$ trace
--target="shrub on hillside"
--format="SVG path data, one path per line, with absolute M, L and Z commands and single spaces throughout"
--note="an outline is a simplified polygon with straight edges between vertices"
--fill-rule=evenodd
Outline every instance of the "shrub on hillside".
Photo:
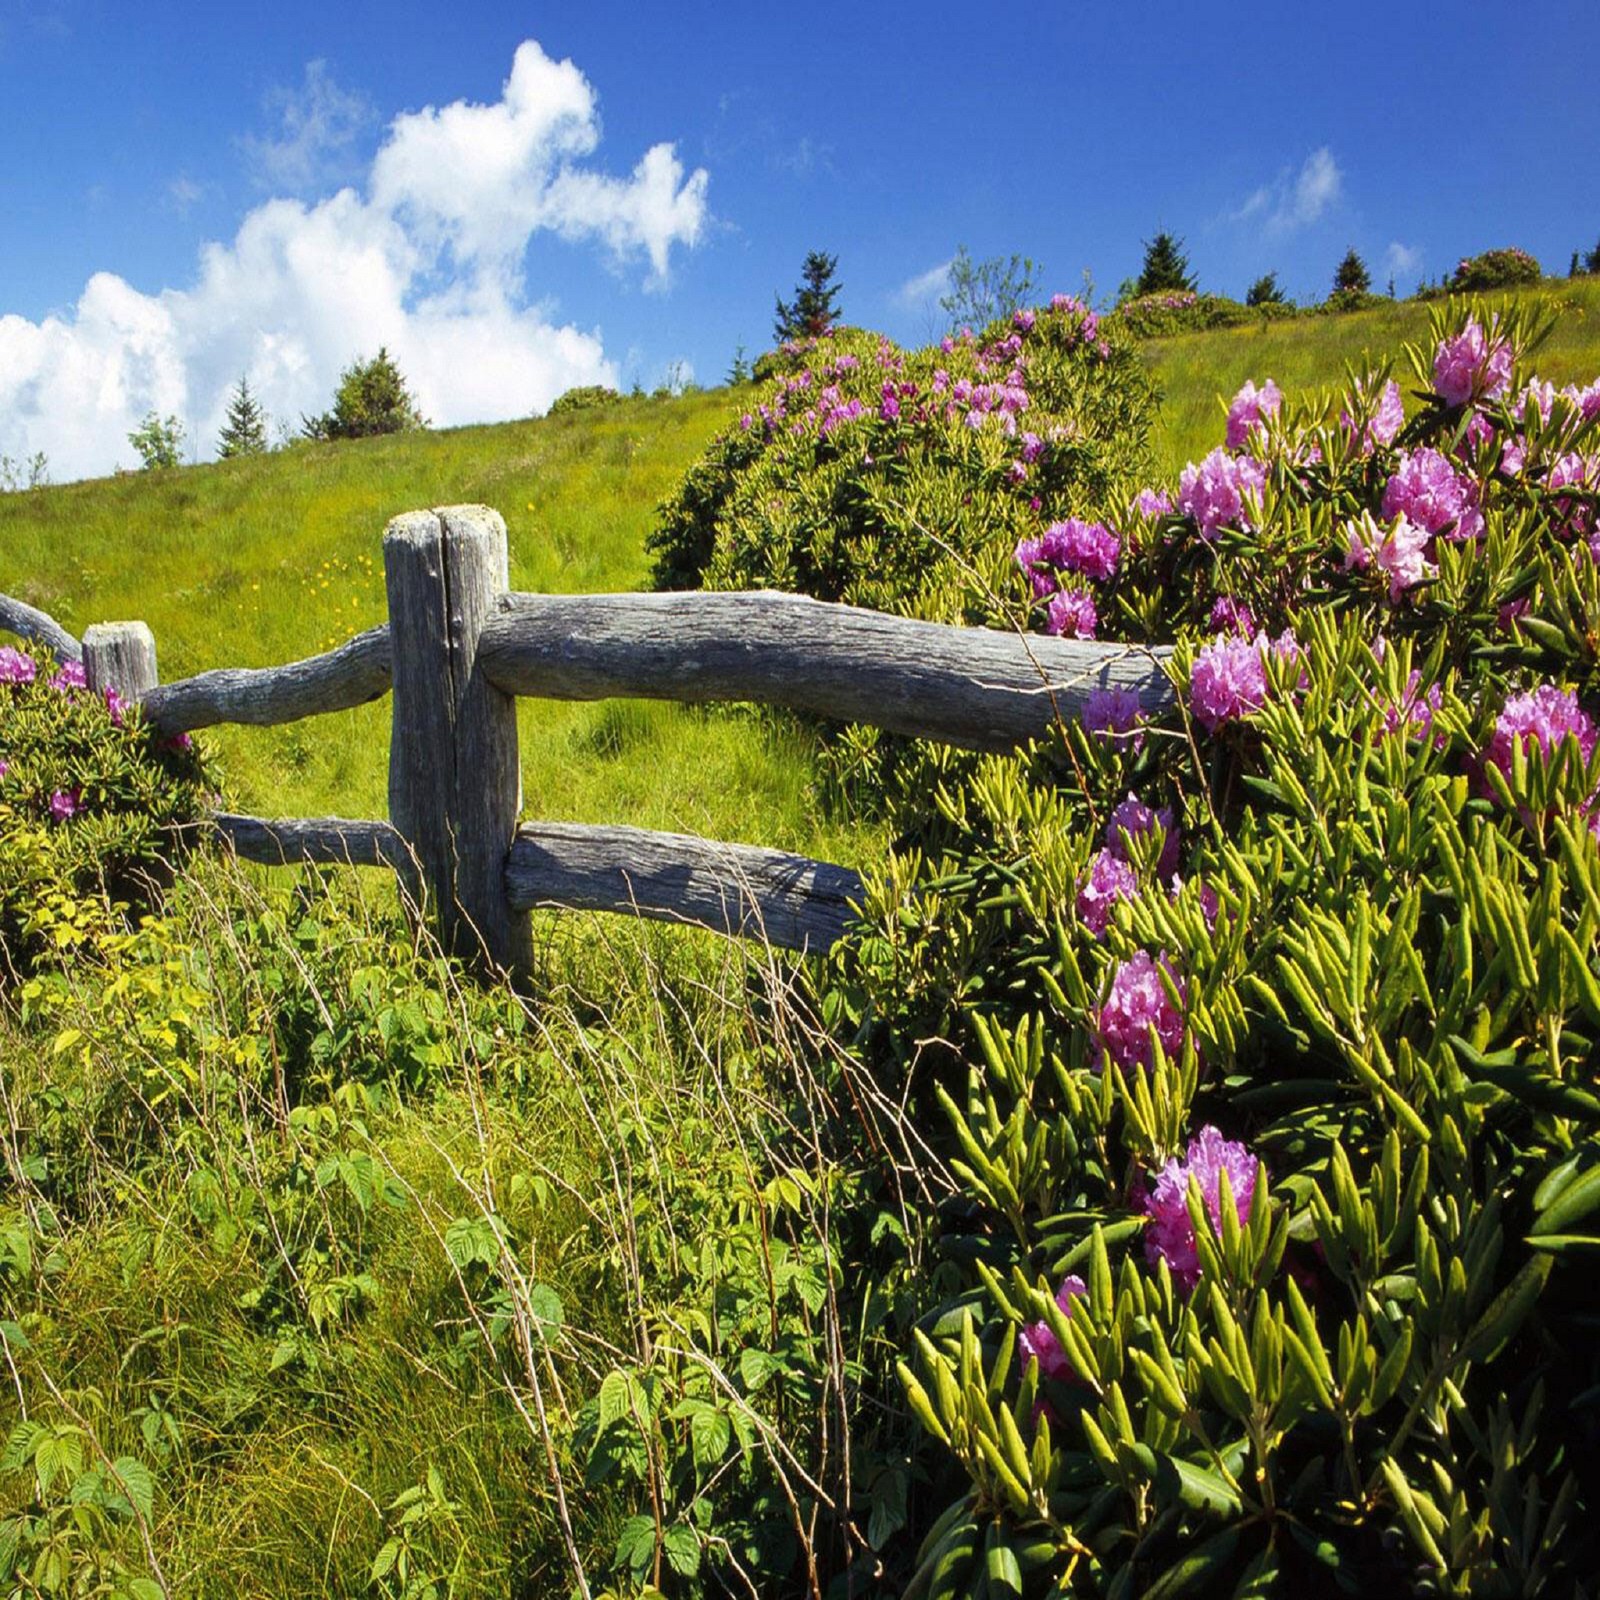
M 1484 251 L 1459 262 L 1449 283 L 1453 292 L 1473 293 L 1537 283 L 1543 274 L 1539 262 L 1528 253 L 1515 247 Z
M 81 667 L 13 646 L 0 646 L 0 976 L 22 972 L 47 948 L 69 949 L 79 937 L 104 925 L 113 903 L 148 906 L 181 842 L 181 831 L 201 816 L 206 778 L 188 739 L 164 741 L 111 690 L 102 696 L 88 692 Z
M 1002 1570 L 1013 1593 L 1157 1593 L 1202 1580 L 1204 1592 L 1570 1592 L 1594 1561 L 1600 1453 L 1586 1263 L 1600 1240 L 1600 581 L 1600 382 L 1559 393 L 1524 373 L 1541 330 L 1519 313 L 1471 307 L 1436 315 L 1432 348 L 1412 351 L 1423 397 L 1410 419 L 1387 373 L 1369 372 L 1346 394 L 1291 407 L 1269 383 L 1235 397 L 1225 444 L 1092 540 L 1018 554 L 1043 625 L 1056 592 L 1085 589 L 1111 636 L 1176 643 L 1174 714 L 1154 722 L 1109 695 L 1052 746 L 984 764 L 975 781 L 940 797 L 944 828 L 880 877 L 861 940 L 839 951 L 831 1003 L 842 1021 L 910 1057 L 909 1040 L 944 1041 L 931 1091 L 949 1123 L 966 1206 L 946 1208 L 948 1260 L 970 1264 L 966 1290 L 926 1323 L 902 1373 L 915 1409 L 963 1472 L 964 1490 L 929 1532 L 911 1595 L 970 1593 Z
M 302 418 L 304 435 L 309 438 L 327 440 L 360 438 L 426 428 L 427 424 L 387 348 L 381 347 L 375 358 L 354 361 L 341 375 L 331 410 L 315 418 Z
M 1263 318 L 1294 315 L 1296 308 L 1286 301 L 1268 301 L 1248 306 L 1223 296 L 1182 291 L 1147 295 L 1121 302 L 1106 320 L 1121 327 L 1136 340 L 1257 323 Z
M 621 396 L 610 386 L 597 384 L 573 387 L 565 391 L 551 403 L 547 415 L 554 416 L 615 404 L 620 401 Z
M 1070 507 L 1113 502 L 1143 463 L 1154 398 L 1135 351 L 1077 300 L 1060 295 L 1051 303 L 921 351 L 905 352 L 883 337 L 849 329 L 783 346 L 756 366 L 766 392 L 718 438 L 660 511 L 650 542 L 660 587 L 777 588 L 909 615 L 976 622 L 1003 618 L 995 600 L 1017 540 L 1036 535 Z

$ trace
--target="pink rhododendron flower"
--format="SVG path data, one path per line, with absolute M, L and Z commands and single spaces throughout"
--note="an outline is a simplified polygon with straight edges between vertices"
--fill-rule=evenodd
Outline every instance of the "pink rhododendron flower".
M 1216 599 L 1210 612 L 1209 623 L 1213 630 L 1224 633 L 1233 633 L 1251 637 L 1258 631 L 1258 624 L 1248 605 L 1228 596 L 1221 596 Z
M 1115 573 L 1120 552 L 1120 541 L 1117 535 L 1101 523 L 1090 523 L 1074 518 L 1049 525 L 1040 541 L 1043 557 L 1058 568 L 1100 579 L 1110 579 Z
M 1420 669 L 1412 668 L 1399 706 L 1391 704 L 1385 708 L 1384 735 L 1393 735 L 1404 730 L 1408 736 L 1425 739 L 1432 738 L 1436 748 L 1443 748 L 1447 741 L 1444 733 L 1433 734 L 1433 719 L 1442 702 L 1442 688 L 1436 681 L 1423 690 Z
M 1377 448 L 1391 445 L 1404 425 L 1404 405 L 1399 384 L 1391 378 L 1381 389 L 1371 416 L 1362 426 L 1361 453 L 1368 456 Z M 1352 398 L 1358 409 L 1366 409 L 1368 390 L 1358 384 Z M 1341 409 L 1340 425 L 1348 433 L 1355 429 L 1355 421 L 1349 409 Z
M 1113 850 L 1106 849 L 1096 855 L 1087 874 L 1079 880 L 1076 907 L 1079 918 L 1094 938 L 1102 938 L 1110 921 L 1112 909 L 1118 900 L 1130 898 L 1138 893 L 1138 885 L 1136 875 L 1126 861 Z
M 49 803 L 49 809 L 53 820 L 58 823 L 64 822 L 76 815 L 81 806 L 81 790 L 74 788 L 70 790 L 56 790 L 52 792 Z
M 113 725 L 120 728 L 124 725 L 124 718 L 127 702 L 114 687 L 108 686 L 103 693 L 109 717 Z
M 1457 474 L 1448 457 L 1429 447 L 1401 455 L 1399 465 L 1385 486 L 1381 510 L 1385 521 L 1401 515 L 1431 535 L 1443 534 L 1460 542 L 1482 534 L 1485 522 L 1478 506 L 1476 485 Z
M 1546 475 L 1544 486 L 1548 492 L 1567 487 L 1577 488 L 1592 496 L 1600 489 L 1600 459 L 1568 451 L 1554 462 Z M 1591 536 L 1596 532 L 1595 500 L 1563 495 L 1555 498 L 1552 504 L 1554 530 L 1563 537 L 1580 538 Z
M 21 684 L 33 681 L 37 670 L 35 663 L 30 656 L 10 646 L 0 646 L 0 683 Z
M 1094 688 L 1087 695 L 1082 719 L 1085 730 L 1109 739 L 1131 736 L 1134 750 L 1142 749 L 1144 742 L 1142 708 L 1137 691 L 1123 688 Z
M 1024 1370 L 1030 1361 L 1038 1362 L 1039 1378 L 1058 1381 L 1071 1381 L 1074 1375 L 1068 1360 L 1048 1321 L 1042 1320 L 1022 1327 L 1017 1336 L 1017 1357 Z M 1068 1275 L 1055 1296 L 1056 1303 L 1064 1315 L 1070 1318 L 1074 1299 L 1087 1295 L 1087 1286 L 1079 1276 Z
M 1118 966 L 1105 999 L 1096 1016 L 1096 1033 L 1108 1059 L 1119 1068 L 1153 1067 L 1154 1057 L 1151 1029 L 1166 1055 L 1175 1056 L 1183 1045 L 1184 1025 L 1181 1010 L 1174 1004 L 1163 981 L 1163 969 L 1171 973 L 1165 956 L 1154 958 L 1140 950 Z M 1180 1004 L 1187 990 L 1181 978 L 1173 978 Z
M 69 661 L 61 664 L 49 681 L 51 688 L 64 693 L 69 693 L 87 688 L 87 678 L 85 669 L 81 662 Z
M 1203 538 L 1211 539 L 1221 526 L 1248 527 L 1246 498 L 1258 495 L 1264 486 L 1266 473 L 1263 464 L 1249 456 L 1233 456 L 1220 446 L 1198 464 L 1188 463 L 1179 476 L 1178 508 L 1194 519 Z
M 1548 758 L 1564 740 L 1575 740 L 1581 760 L 1586 764 L 1594 753 L 1597 737 L 1596 724 L 1580 706 L 1575 693 L 1544 684 L 1530 692 L 1509 696 L 1497 721 L 1495 731 L 1483 755 L 1485 762 L 1510 775 L 1513 749 L 1519 743 L 1525 751 L 1536 744 Z
M 1215 1126 L 1207 1126 L 1189 1143 L 1185 1160 L 1170 1159 L 1156 1178 L 1155 1187 L 1145 1199 L 1144 1208 L 1150 1220 L 1145 1233 L 1146 1256 L 1152 1267 L 1164 1259 L 1176 1285 L 1185 1292 L 1192 1290 L 1200 1275 L 1200 1263 L 1188 1201 L 1190 1179 L 1197 1181 L 1207 1216 L 1220 1235 L 1221 1227 L 1221 1173 L 1226 1171 L 1237 1219 L 1242 1226 L 1249 1218 L 1257 1177 L 1257 1162 L 1242 1143 L 1226 1140 Z
M 1512 350 L 1505 340 L 1491 341 L 1475 318 L 1470 319 L 1461 334 L 1441 341 L 1436 351 L 1433 370 L 1435 389 L 1448 405 L 1459 406 L 1476 397 L 1499 398 L 1505 394 L 1511 380 Z
M 1013 322 L 1015 327 L 1024 333 L 1031 331 L 1035 327 L 1036 317 L 1035 311 L 1024 308 L 1013 312 Z
M 1589 421 L 1600 415 L 1600 377 L 1586 386 L 1568 385 L 1560 391 L 1563 395 L 1577 405 L 1584 420 Z
M 1547 381 L 1533 378 L 1526 384 L 1510 408 L 1517 417 L 1525 418 L 1530 403 L 1537 407 L 1542 422 L 1549 423 L 1555 395 L 1554 385 Z
M 1282 393 L 1270 377 L 1258 391 L 1253 380 L 1247 380 L 1233 399 L 1227 414 L 1226 443 L 1229 450 L 1243 449 L 1254 432 L 1265 432 L 1265 422 L 1279 412 L 1282 402 Z
M 1260 636 L 1252 639 L 1221 635 L 1199 650 L 1191 672 L 1191 705 L 1196 716 L 1209 731 L 1258 711 L 1264 705 L 1268 690 L 1264 662 L 1265 639 Z
M 1105 838 L 1110 851 L 1125 861 L 1129 859 L 1131 842 L 1159 830 L 1163 841 L 1157 867 L 1158 875 L 1164 879 L 1170 877 L 1176 870 L 1178 862 L 1179 840 L 1170 808 L 1151 809 L 1130 792 L 1113 810 L 1107 824 Z
M 1426 558 L 1433 539 L 1427 530 L 1411 522 L 1403 515 L 1397 517 L 1392 527 L 1383 528 L 1368 513 L 1359 519 L 1354 519 L 1345 526 L 1348 545 L 1344 564 L 1346 570 L 1375 568 L 1388 579 L 1388 600 L 1393 605 L 1408 590 L 1437 575 L 1437 568 Z
M 1173 509 L 1172 498 L 1164 491 L 1145 488 L 1140 490 L 1130 509 L 1139 516 L 1153 518 L 1170 514 Z
M 1054 595 L 1048 604 L 1046 625 L 1048 633 L 1060 637 L 1094 639 L 1097 622 L 1097 613 L 1093 598 L 1086 590 L 1075 588 L 1061 591 Z

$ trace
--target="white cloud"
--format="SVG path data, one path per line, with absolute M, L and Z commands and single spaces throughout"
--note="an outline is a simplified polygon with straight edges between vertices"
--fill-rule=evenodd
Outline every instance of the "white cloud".
M 246 134 L 237 141 L 261 186 L 282 193 L 300 194 L 330 179 L 351 176 L 355 144 L 377 121 L 377 112 L 365 95 L 338 87 L 323 60 L 308 62 L 300 89 L 277 88 L 266 97 L 266 107 L 278 117 L 282 131 L 274 138 Z
M 1423 250 L 1419 247 L 1408 246 L 1395 240 L 1388 245 L 1385 254 L 1385 266 L 1390 274 L 1397 277 L 1419 272 L 1423 261 Z
M 905 281 L 895 293 L 893 298 L 900 305 L 908 309 L 920 309 L 948 293 L 950 285 L 950 271 L 955 258 L 951 258 Z
M 649 286 L 666 282 L 673 245 L 693 245 L 707 224 L 705 170 L 685 173 L 671 145 L 652 146 L 626 178 L 580 165 L 600 142 L 595 95 L 571 62 L 554 63 L 531 41 L 518 49 L 502 98 L 489 107 L 461 102 L 395 117 L 373 164 L 365 194 L 352 186 L 319 200 L 273 197 L 246 214 L 233 240 L 204 245 L 190 286 L 145 295 L 112 273 L 96 273 L 71 311 L 36 322 L 0 316 L 0 453 L 20 458 L 43 449 L 57 481 L 102 472 L 133 458 L 125 437 L 147 411 L 178 414 L 207 455 L 221 427 L 230 388 L 245 373 L 273 417 L 296 424 L 301 414 L 322 410 L 344 365 L 387 344 L 430 420 L 442 426 L 528 415 L 574 384 L 618 381 L 598 332 L 557 325 L 524 290 L 522 261 L 530 237 L 540 230 L 606 247 L 619 265 L 643 258 Z
M 1312 151 L 1296 173 L 1292 168 L 1284 168 L 1275 180 L 1257 188 L 1231 216 L 1230 221 L 1257 221 L 1267 232 L 1282 234 L 1317 222 L 1342 195 L 1342 174 L 1330 149 L 1324 146 Z
M 186 215 L 189 209 L 205 195 L 205 187 L 189 178 L 184 174 L 180 174 L 168 182 L 165 200 L 167 207 L 181 216 Z

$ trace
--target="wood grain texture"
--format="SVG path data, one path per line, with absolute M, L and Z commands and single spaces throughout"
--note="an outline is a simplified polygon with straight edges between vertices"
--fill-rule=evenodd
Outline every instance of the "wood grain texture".
M 219 813 L 209 819 L 239 857 L 268 866 L 301 862 L 403 868 L 410 866 L 410 854 L 399 831 L 387 822 L 330 818 L 270 820 L 247 815 Z
M 503 519 L 487 507 L 465 506 L 408 514 L 392 521 L 384 539 L 385 576 L 392 634 L 394 709 L 389 788 L 389 816 L 416 853 L 428 903 L 436 910 L 445 946 L 471 963 L 523 973 L 532 966 L 531 926 L 525 913 L 511 909 L 504 894 L 504 867 L 520 809 L 520 772 L 514 699 L 488 681 L 479 659 L 479 633 L 509 582 L 507 542 Z
M 141 697 L 145 715 L 164 733 L 170 735 L 225 723 L 265 726 L 296 721 L 314 715 L 356 707 L 387 693 L 391 680 L 390 628 L 385 624 L 363 632 L 332 651 L 273 668 L 220 668 L 161 685 Z
M 25 639 L 47 645 L 60 660 L 82 661 L 82 648 L 79 642 L 48 614 L 12 597 L 0 593 L 0 629 Z
M 97 693 L 111 689 L 127 700 L 138 700 L 158 684 L 158 671 L 155 642 L 150 629 L 142 621 L 94 624 L 87 627 L 83 642 L 83 663 L 89 688 Z
M 551 906 L 623 913 L 705 927 L 724 934 L 760 939 L 781 948 L 821 952 L 840 938 L 863 889 L 859 874 L 848 868 L 770 849 L 626 827 L 527 822 L 518 829 L 504 871 L 509 903 L 522 909 Z
M 939 625 L 775 592 L 555 596 L 509 593 L 482 631 L 481 658 L 491 680 L 509 693 L 581 700 L 626 696 L 692 701 L 756 701 L 977 749 L 1005 749 L 1046 732 L 1059 720 L 1079 717 L 1093 688 L 1133 689 L 1150 713 L 1170 705 L 1173 691 L 1160 667 L 1169 650 Z

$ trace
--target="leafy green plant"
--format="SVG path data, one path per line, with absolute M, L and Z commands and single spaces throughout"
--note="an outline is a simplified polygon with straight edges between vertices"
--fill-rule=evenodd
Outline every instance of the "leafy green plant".
M 1528 253 L 1514 246 L 1481 252 L 1459 262 L 1450 280 L 1451 291 L 1462 293 L 1479 293 L 1538 282 L 1543 273 L 1538 261 Z
M 547 413 L 551 417 L 618 403 L 622 397 L 610 386 L 597 384 L 573 387 L 565 391 L 552 402 Z
M 143 468 L 147 470 L 175 468 L 181 464 L 185 429 L 181 419 L 174 414 L 164 418 L 152 409 L 142 420 L 138 427 L 127 435 L 129 442 L 139 454 Z
M 423 429 L 428 425 L 398 368 L 384 346 L 374 357 L 364 360 L 358 359 L 342 372 L 331 410 L 317 417 L 302 419 L 304 433 L 307 438 L 330 440 L 360 438 Z

